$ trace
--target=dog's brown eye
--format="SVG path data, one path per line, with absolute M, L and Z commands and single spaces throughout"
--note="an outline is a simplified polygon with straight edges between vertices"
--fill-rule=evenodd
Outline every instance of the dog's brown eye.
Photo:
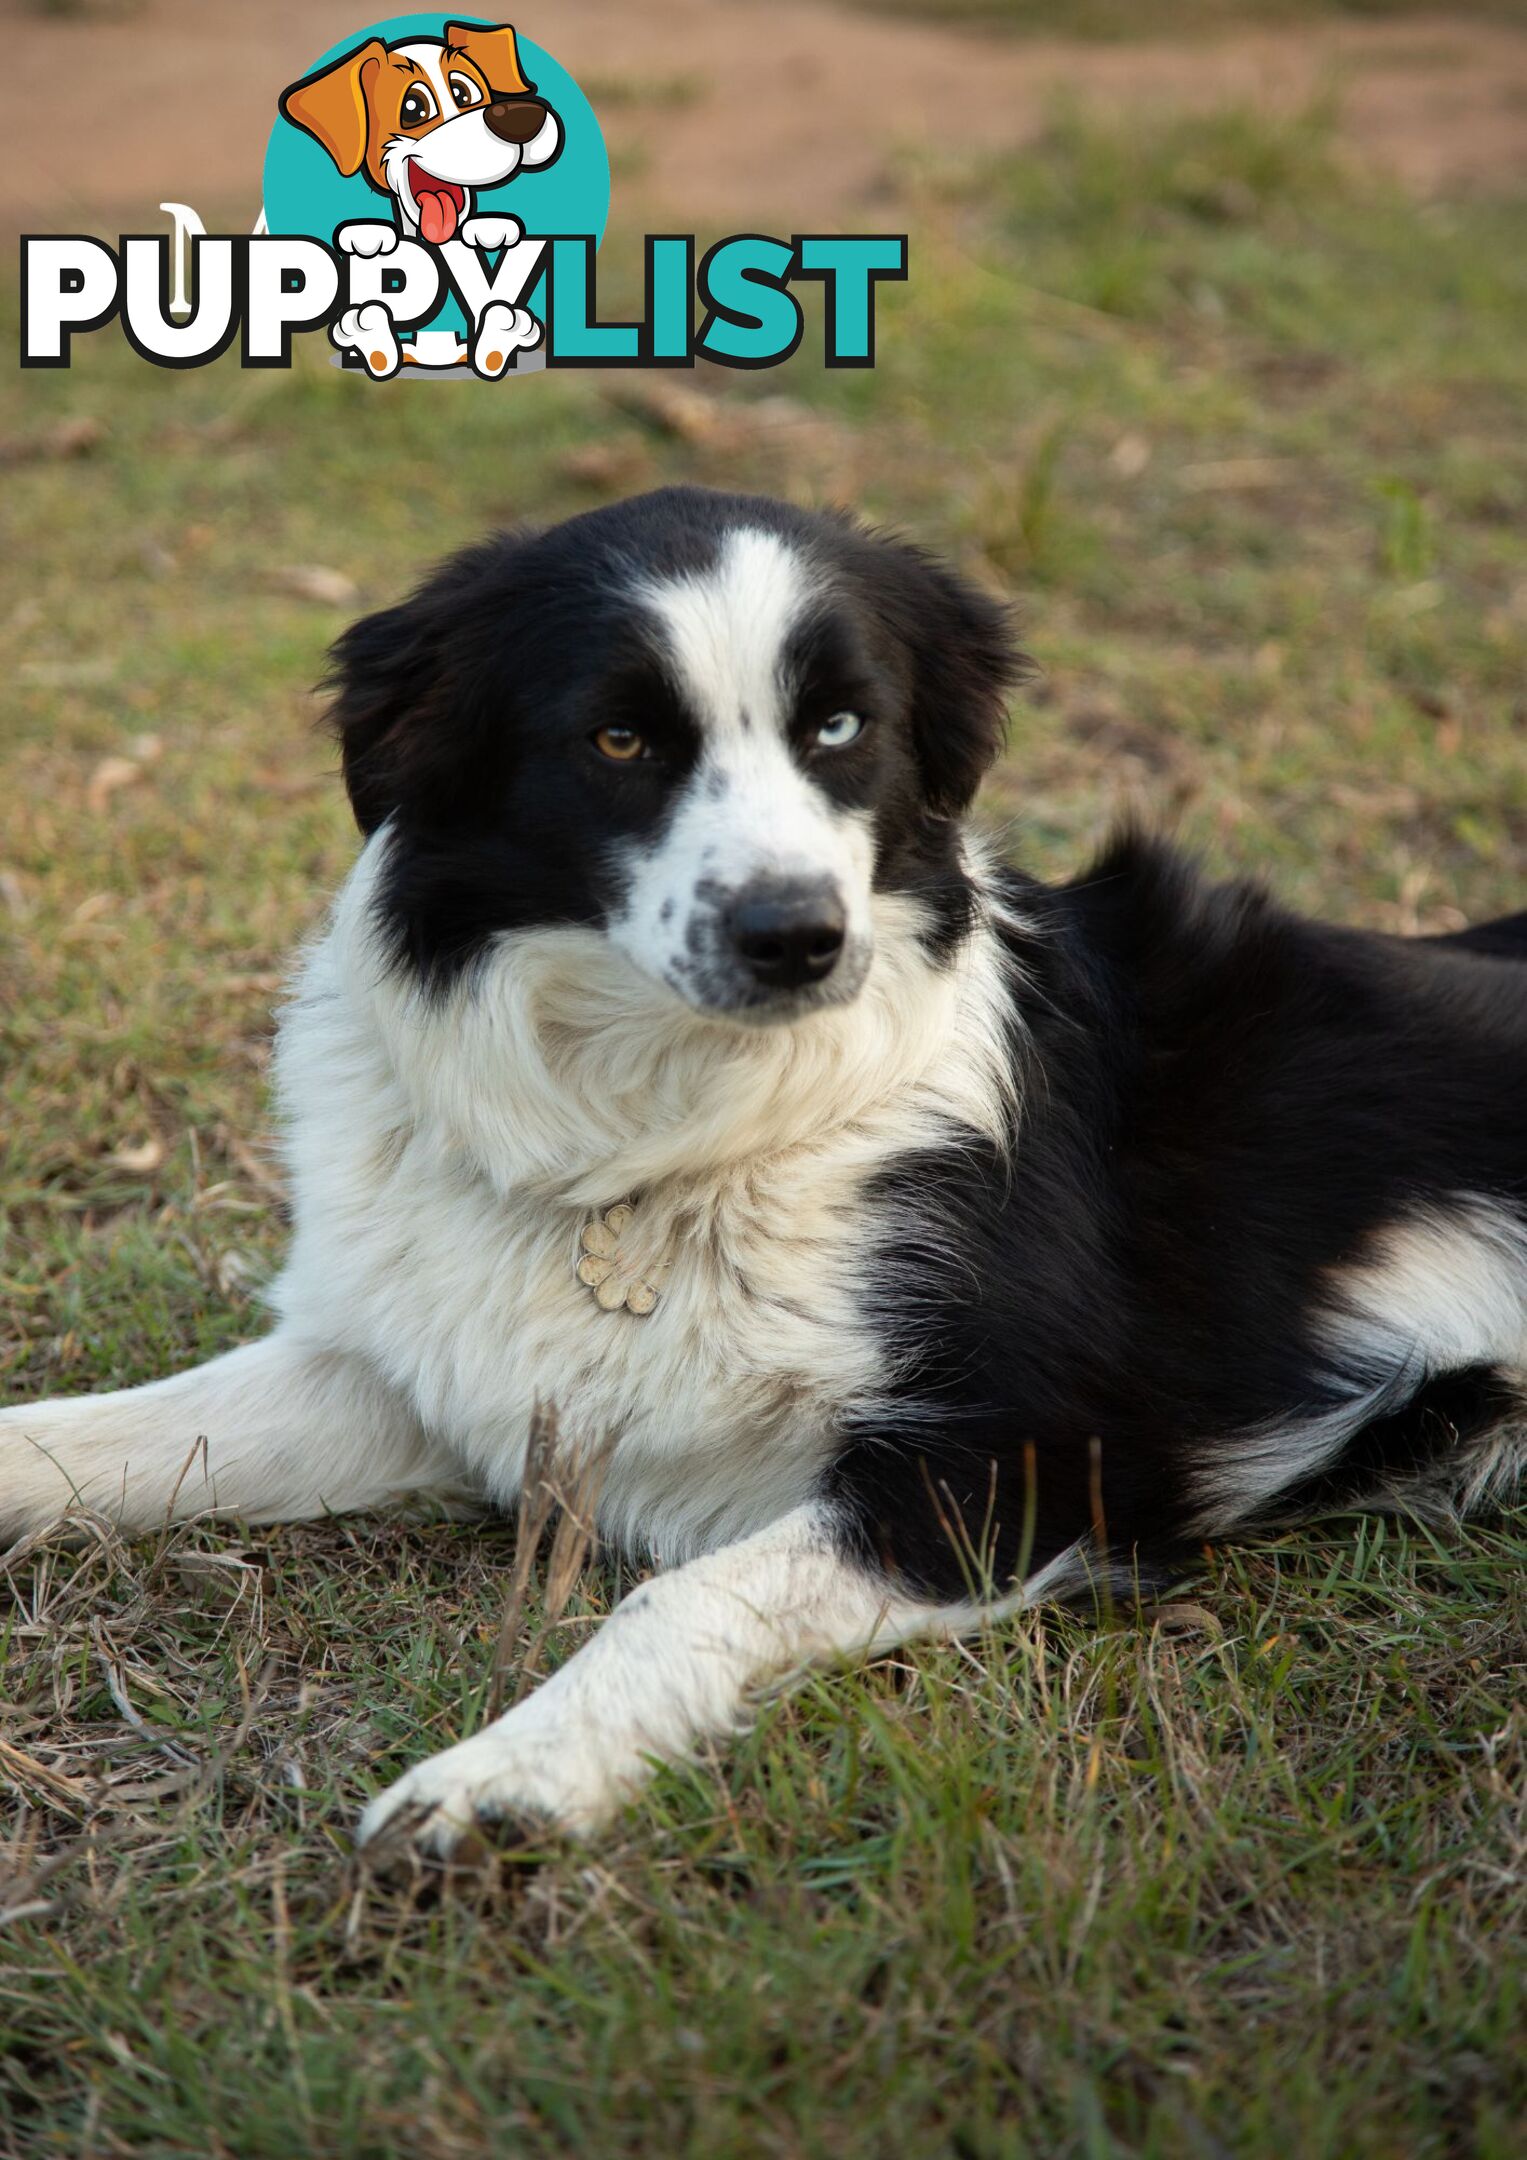
M 604 757 L 619 762 L 628 762 L 641 757 L 646 747 L 643 738 L 633 729 L 617 726 L 608 726 L 597 731 L 593 738 L 595 746 Z
M 458 109 L 464 110 L 482 102 L 482 92 L 477 84 L 462 74 L 453 72 L 449 78 L 449 86 L 455 103 Z
M 405 95 L 401 103 L 400 116 L 403 125 L 411 127 L 419 125 L 435 116 L 436 110 L 433 99 L 428 90 L 421 85 L 413 85 Z

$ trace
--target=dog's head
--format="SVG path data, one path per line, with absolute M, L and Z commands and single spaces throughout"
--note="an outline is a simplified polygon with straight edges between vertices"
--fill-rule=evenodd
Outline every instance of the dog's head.
M 960 821 L 1001 741 L 1006 691 L 1019 669 L 1003 608 L 910 546 L 778 502 L 681 487 L 594 511 L 540 534 L 496 538 L 451 560 L 406 603 L 356 623 L 335 647 L 336 723 L 351 800 L 363 832 L 389 827 L 381 904 L 394 953 L 436 987 L 451 982 L 498 939 L 545 926 L 589 925 L 633 968 L 704 1013 L 766 1023 L 853 999 L 872 966 L 881 895 L 895 894 L 930 954 L 949 953 L 967 929 L 972 901 Z
M 278 101 L 283 115 L 317 139 L 346 178 L 363 171 L 373 187 L 398 199 L 406 223 L 436 245 L 450 241 L 470 209 L 471 190 L 503 184 L 523 167 L 546 167 L 561 149 L 562 131 L 555 111 L 535 93 L 522 71 L 513 28 L 451 23 L 442 38 L 411 38 L 390 46 L 375 37 L 285 90 Z

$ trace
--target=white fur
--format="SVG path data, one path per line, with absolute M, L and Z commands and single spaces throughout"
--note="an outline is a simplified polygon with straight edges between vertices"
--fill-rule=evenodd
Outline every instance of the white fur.
M 402 1397 L 331 1345 L 292 1325 L 208 1363 L 151 1385 L 94 1396 L 23 1405 L 0 1413 L 0 1531 L 34 1532 L 80 1507 L 116 1519 L 135 1531 L 209 1510 L 261 1520 L 301 1520 L 336 1510 L 382 1507 L 412 1493 L 459 1497 L 464 1482 L 446 1452 L 430 1441 Z
M 948 970 L 923 959 L 910 904 L 884 896 L 879 959 L 859 1000 L 772 1030 L 744 1030 L 688 1011 L 589 930 L 551 929 L 503 940 L 477 978 L 434 1007 L 382 962 L 370 900 L 387 846 L 384 834 L 366 852 L 283 1028 L 277 1074 L 288 1113 L 297 1228 L 289 1263 L 272 1296 L 281 1315 L 319 1328 L 388 1378 L 496 1500 L 516 1492 L 533 1408 L 554 1401 L 569 1439 L 619 1438 L 602 1501 L 605 1531 L 674 1559 L 752 1531 L 806 1498 L 841 1414 L 885 1377 L 860 1298 L 863 1184 L 897 1154 L 972 1128 L 996 1136 L 1005 1128 L 1008 1062 L 998 1023 L 1001 958 L 988 933 Z M 633 1193 L 642 1197 L 622 1251 L 635 1269 L 672 1259 L 659 1308 L 647 1318 L 599 1311 L 574 1276 L 581 1230 L 593 1212 Z
M 1432 1213 L 1392 1225 L 1375 1241 L 1373 1253 L 1338 1278 L 1336 1288 L 1340 1311 L 1332 1330 L 1342 1348 L 1371 1357 L 1388 1343 L 1403 1343 L 1433 1371 L 1484 1362 L 1527 1371 L 1527 1226 L 1482 1197 L 1460 1196 L 1454 1215 Z
M 1347 1399 L 1321 1416 L 1235 1439 L 1201 1473 L 1202 1529 L 1222 1530 L 1275 1498 L 1276 1494 L 1334 1462 L 1354 1432 L 1406 1398 L 1426 1376 L 1483 1363 L 1527 1375 L 1527 1226 L 1484 1198 L 1460 1194 L 1452 1213 L 1432 1212 L 1386 1226 L 1361 1260 L 1335 1274 L 1329 1286 L 1325 1336 L 1339 1365 L 1360 1375 Z M 1481 1492 L 1500 1482 L 1527 1453 L 1527 1432 L 1498 1438 L 1486 1463 L 1459 1464 L 1461 1493 Z
M 784 658 L 791 633 L 810 615 L 817 589 L 809 561 L 777 535 L 745 528 L 730 533 L 714 567 L 636 589 L 661 628 L 664 649 L 689 705 L 703 724 L 703 752 L 670 818 L 662 845 L 630 850 L 622 863 L 626 898 L 608 927 L 611 940 L 628 958 L 694 1004 L 715 1004 L 728 907 L 747 889 L 767 880 L 829 890 L 844 908 L 845 948 L 829 979 L 805 996 L 814 1007 L 855 997 L 873 960 L 875 927 L 872 903 L 873 837 L 866 816 L 837 810 L 799 764 L 788 735 L 794 697 Z

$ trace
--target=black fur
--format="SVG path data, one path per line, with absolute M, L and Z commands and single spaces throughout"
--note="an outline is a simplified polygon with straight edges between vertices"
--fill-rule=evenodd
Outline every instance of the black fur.
M 1463 1445 L 1527 1413 L 1525 1376 L 1475 1368 L 1440 1376 L 1399 1356 L 1389 1365 L 1344 1364 L 1323 1339 L 1333 1271 L 1363 1258 L 1381 1228 L 1477 1195 L 1527 1226 L 1527 948 L 1517 920 L 1450 939 L 1407 941 L 1300 921 L 1251 886 L 1209 886 L 1168 849 L 1130 836 L 1073 884 L 1051 891 L 1014 879 L 1012 909 L 1032 928 L 1013 934 L 1015 1051 L 1029 1070 L 1012 1162 L 952 1151 L 894 1166 L 882 1186 L 895 1222 L 875 1286 L 887 1331 L 907 1352 L 892 1410 L 859 1420 L 830 1476 L 858 1550 L 939 1597 L 955 1596 L 974 1552 L 1006 1580 L 1021 1561 L 1039 1567 L 1095 1527 L 1109 1552 L 1150 1577 L 1169 1567 L 1200 1524 L 1194 1489 L 1208 1467 L 1372 1394 L 1372 1412 L 1318 1476 L 1287 1479 L 1262 1514 L 1273 1520 L 1358 1501 L 1462 1458 Z

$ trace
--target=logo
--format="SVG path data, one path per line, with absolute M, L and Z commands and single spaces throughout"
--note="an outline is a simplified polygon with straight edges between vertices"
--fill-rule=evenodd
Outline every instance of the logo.
M 338 43 L 278 92 L 263 174 L 263 206 L 253 234 L 209 235 L 188 205 L 163 204 L 172 232 L 123 236 L 115 247 L 92 236 L 26 236 L 22 242 L 22 366 L 69 367 L 75 337 L 117 320 L 142 359 L 172 369 L 207 365 L 238 340 L 244 367 L 289 367 L 294 336 L 325 331 L 337 363 L 375 381 L 446 374 L 494 382 L 554 367 L 677 368 L 704 358 L 735 368 L 767 368 L 792 356 L 807 335 L 806 303 L 819 296 L 825 366 L 873 366 L 877 285 L 907 276 L 905 235 L 733 234 L 702 251 L 692 232 L 646 236 L 644 306 L 636 320 L 604 321 L 598 310 L 596 258 L 610 208 L 610 166 L 597 116 L 570 73 L 515 26 L 426 12 L 388 18 Z

